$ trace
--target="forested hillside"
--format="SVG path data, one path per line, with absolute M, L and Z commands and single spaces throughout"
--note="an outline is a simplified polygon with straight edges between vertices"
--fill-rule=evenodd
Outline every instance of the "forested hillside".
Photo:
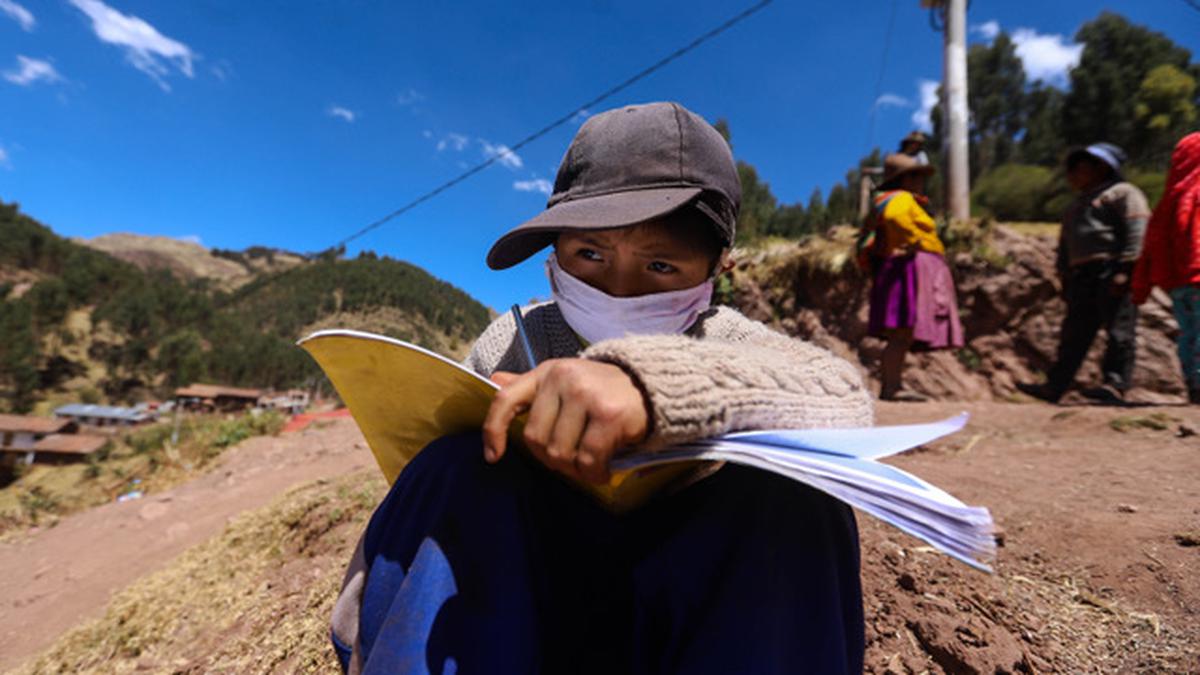
M 27 411 L 46 398 L 128 402 L 165 393 L 169 388 L 198 379 L 245 386 L 281 388 L 314 384 L 320 372 L 293 343 L 312 328 L 342 325 L 373 330 L 458 354 L 489 321 L 489 311 L 467 294 L 408 263 L 366 253 L 351 261 L 333 253 L 311 257 L 302 264 L 263 274 L 232 292 L 215 289 L 206 279 L 184 281 L 164 269 L 144 269 L 65 239 L 21 212 L 17 205 L 0 202 L 0 404 L 5 410 Z M 224 257 L 238 257 L 236 252 L 221 252 Z

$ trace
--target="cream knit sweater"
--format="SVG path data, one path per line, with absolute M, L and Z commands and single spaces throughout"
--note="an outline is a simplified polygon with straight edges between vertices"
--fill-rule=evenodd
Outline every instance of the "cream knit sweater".
M 728 307 L 709 308 L 684 335 L 640 336 L 608 340 L 584 348 L 553 302 L 527 306 L 522 312 L 533 351 L 539 362 L 552 358 L 583 357 L 622 366 L 646 396 L 651 414 L 650 433 L 642 447 L 655 448 L 740 430 L 794 428 L 870 426 L 873 422 L 873 403 L 858 371 L 849 363 L 816 346 L 778 333 Z M 475 343 L 464 365 L 487 377 L 495 371 L 524 372 L 528 369 L 511 314 L 505 313 L 493 321 Z

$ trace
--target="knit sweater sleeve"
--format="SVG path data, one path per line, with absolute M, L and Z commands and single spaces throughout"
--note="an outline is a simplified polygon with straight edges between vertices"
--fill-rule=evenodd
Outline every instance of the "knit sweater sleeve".
M 495 318 L 474 343 L 470 353 L 463 363 L 464 366 L 485 377 L 489 377 L 495 372 L 501 370 L 522 372 L 527 369 L 520 366 L 521 356 L 516 350 L 517 344 L 515 339 L 516 331 L 515 322 L 510 314 L 504 313 Z
M 731 311 L 733 326 L 721 336 L 702 339 L 686 336 L 638 336 L 606 341 L 590 346 L 582 356 L 619 365 L 633 377 L 647 397 L 652 416 L 650 434 L 643 446 L 652 449 L 740 430 L 780 428 L 851 427 L 870 426 L 873 422 L 873 403 L 858 371 L 849 363 L 816 346 L 778 333 Z

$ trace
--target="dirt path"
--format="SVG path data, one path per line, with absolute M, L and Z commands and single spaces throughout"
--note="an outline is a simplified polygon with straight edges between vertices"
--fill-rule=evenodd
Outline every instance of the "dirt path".
M 967 410 L 973 417 L 964 432 L 894 460 L 896 464 L 948 490 L 966 502 L 988 506 L 1005 533 L 994 575 L 983 575 L 922 550 L 921 544 L 869 518 L 860 518 L 863 528 L 863 571 L 868 633 L 868 670 L 872 672 L 919 672 L 936 664 L 944 672 L 1011 672 L 1025 667 L 1034 672 L 1200 672 L 1200 547 L 1190 537 L 1200 536 L 1200 438 L 1186 430 L 1200 431 L 1200 408 L 1194 406 L 1124 407 L 938 403 L 880 405 L 880 424 L 925 421 Z M 928 657 L 912 660 L 914 644 Z
M 330 478 L 374 464 L 358 430 L 348 418 L 309 431 L 251 439 L 228 451 L 211 471 L 174 489 L 131 502 L 109 504 L 62 519 L 56 526 L 0 546 L 0 671 L 13 667 L 80 622 L 100 614 L 112 594 L 139 577 L 160 568 L 184 550 L 215 535 L 236 515 L 264 505 L 292 486 L 321 478 Z

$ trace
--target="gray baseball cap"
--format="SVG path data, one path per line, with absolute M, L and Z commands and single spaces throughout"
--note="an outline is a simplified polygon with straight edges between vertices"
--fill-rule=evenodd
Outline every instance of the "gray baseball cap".
M 691 204 L 707 216 L 719 237 L 729 246 L 733 240 L 742 191 L 731 151 L 725 139 L 707 121 L 676 103 L 651 103 L 614 109 L 593 116 L 580 128 L 561 162 L 546 210 L 502 236 L 489 251 L 486 263 L 495 270 L 514 266 L 552 243 L 561 231 L 618 228 L 653 220 Z

